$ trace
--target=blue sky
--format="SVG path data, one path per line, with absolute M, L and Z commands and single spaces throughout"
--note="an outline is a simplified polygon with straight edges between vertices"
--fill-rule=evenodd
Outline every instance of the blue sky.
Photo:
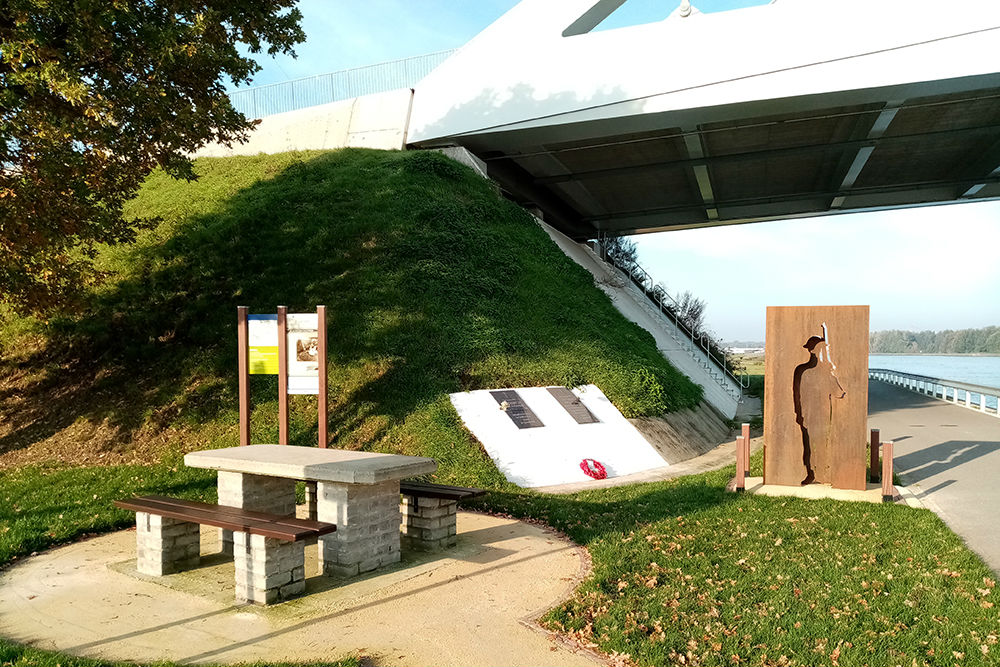
M 763 340 L 766 305 L 870 304 L 872 329 L 936 329 L 979 327 L 1000 324 L 1000 202 L 933 207 L 666 233 L 636 237 L 643 265 L 674 294 L 688 290 L 708 302 L 706 321 L 722 339 Z M 259 59 L 263 69 L 254 79 L 255 86 L 459 47 L 516 4 L 518 0 L 301 0 L 307 42 L 297 48 L 298 58 Z M 604 28 L 664 19 L 681 0 L 630 0 L 605 22 Z M 709 0 L 692 3 L 705 13 L 763 4 L 767 0 Z

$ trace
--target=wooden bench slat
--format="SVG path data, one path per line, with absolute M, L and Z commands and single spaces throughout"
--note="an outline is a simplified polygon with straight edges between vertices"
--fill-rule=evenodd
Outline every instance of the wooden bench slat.
M 272 524 L 266 521 L 254 520 L 230 514 L 222 514 L 212 511 L 211 506 L 204 508 L 181 507 L 146 499 L 139 501 L 115 501 L 117 506 L 139 512 L 145 512 L 162 516 L 216 527 L 228 530 L 251 533 L 288 541 L 294 541 L 309 535 L 300 536 L 294 530 Z
M 231 506 L 206 504 L 188 500 L 154 495 L 142 497 L 181 507 L 203 508 L 207 507 L 222 514 L 269 522 L 274 524 L 313 531 L 318 535 L 324 535 L 336 531 L 335 524 L 306 519 L 302 519 L 292 516 L 281 516 L 270 513 L 248 510 Z
M 148 496 L 122 501 L 114 501 L 116 506 L 134 511 L 140 511 L 235 531 L 247 532 L 286 541 L 295 541 L 336 531 L 336 526 L 332 524 L 280 516 L 259 512 L 252 512 L 233 507 L 214 505 L 180 499 L 157 496 Z
M 456 501 L 485 494 L 485 490 L 473 488 L 448 486 L 414 481 L 403 481 L 400 486 L 401 494 L 408 495 L 412 495 L 417 497 L 436 498 Z

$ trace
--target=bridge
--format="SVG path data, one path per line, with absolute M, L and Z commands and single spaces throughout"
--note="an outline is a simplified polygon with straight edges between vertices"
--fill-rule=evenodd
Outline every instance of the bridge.
M 937 390 L 927 391 L 924 385 L 930 377 L 908 391 L 906 383 L 884 375 L 884 382 L 874 375 L 869 385 L 869 426 L 880 429 L 881 441 L 893 440 L 896 470 L 925 506 L 933 510 L 996 572 L 1000 575 L 1000 532 L 995 529 L 1000 498 L 1000 420 L 993 406 L 1000 389 L 989 390 L 991 402 L 983 401 L 984 409 L 979 409 L 969 401 L 961 401 L 955 383 L 939 380 L 935 383 L 945 400 L 938 398 Z M 978 395 L 987 388 L 971 389 Z M 953 388 L 951 398 L 945 386 Z
M 979 201 L 1000 198 L 1000 3 L 990 0 L 835 0 L 777 0 L 767 5 L 704 15 L 684 2 L 663 22 L 599 31 L 592 30 L 627 0 L 524 0 L 416 84 L 407 142 L 416 147 L 463 146 L 486 163 L 489 175 L 521 203 L 542 210 L 546 221 L 577 241 L 595 237 L 945 203 Z
M 706 15 L 684 2 L 663 22 L 598 31 L 593 29 L 627 0 L 524 0 L 459 50 L 249 91 L 238 100 L 250 113 L 267 115 L 246 145 L 205 147 L 197 155 L 213 156 L 361 146 L 375 148 L 455 148 L 517 200 L 575 242 L 624 234 L 1000 198 L 1000 9 L 997 0 L 774 0 L 771 4 Z M 711 396 L 722 391 L 712 404 L 730 418 L 737 405 L 724 395 L 740 389 L 726 374 L 717 377 L 707 349 L 703 373 L 697 360 L 689 375 Z M 418 82 L 391 89 L 441 59 L 445 59 Z M 630 276 L 644 293 L 653 288 Z

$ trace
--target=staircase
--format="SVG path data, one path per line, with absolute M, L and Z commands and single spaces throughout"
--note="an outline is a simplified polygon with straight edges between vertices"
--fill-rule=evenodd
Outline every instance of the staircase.
M 708 337 L 692 334 L 676 316 L 676 306 L 670 297 L 653 290 L 653 284 L 649 276 L 640 270 L 624 271 L 601 258 L 600 246 L 577 243 L 539 219 L 539 224 L 566 255 L 594 276 L 595 283 L 609 298 L 622 315 L 647 331 L 652 335 L 660 352 L 682 373 L 703 388 L 705 401 L 727 419 L 735 418 L 743 400 L 742 391 L 748 383 L 738 377 L 712 352 L 707 343 Z
M 599 241 L 592 241 L 589 245 L 593 251 L 603 262 L 612 267 L 652 304 L 657 310 L 672 326 L 666 329 L 669 336 L 727 393 L 739 401 L 748 383 L 746 375 L 738 376 L 725 359 L 712 349 L 711 339 L 707 334 L 691 330 L 678 316 L 680 305 L 671 295 L 664 290 L 656 288 L 651 276 L 638 264 L 625 264 L 616 260 Z

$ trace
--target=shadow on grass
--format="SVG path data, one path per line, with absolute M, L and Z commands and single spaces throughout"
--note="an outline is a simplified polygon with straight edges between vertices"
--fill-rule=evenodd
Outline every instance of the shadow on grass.
M 86 316 L 54 321 L 49 345 L 4 364 L 3 375 L 13 379 L 0 388 L 0 455 L 70 431 L 104 449 L 127 448 L 147 430 L 236 420 L 236 305 L 264 314 L 282 303 L 293 312 L 310 312 L 319 304 L 328 305 L 331 402 L 330 432 L 340 436 L 337 447 L 370 447 L 422 406 L 431 404 L 446 392 L 479 387 L 497 377 L 526 384 L 606 380 L 611 393 L 657 396 L 653 411 L 698 401 L 699 391 L 661 360 L 648 336 L 623 320 L 593 287 L 592 277 L 561 254 L 525 212 L 500 199 L 472 172 L 435 154 L 347 150 L 305 156 L 231 196 L 214 194 L 226 177 L 217 173 L 181 191 L 194 202 L 209 200 L 205 213 L 173 216 L 175 227 L 166 240 L 118 252 L 121 278 L 94 295 Z M 253 423 L 254 441 L 273 441 L 276 419 L 274 378 L 254 375 L 251 389 L 259 405 L 270 405 Z M 293 398 L 291 433 L 292 444 L 315 444 L 315 399 Z M 230 162 L 225 169 L 265 170 L 267 156 Z M 195 207 L 195 203 L 151 202 L 145 214 L 172 212 L 170 206 Z M 642 392 L 651 374 L 661 391 Z M 559 350 L 574 352 L 554 361 Z

